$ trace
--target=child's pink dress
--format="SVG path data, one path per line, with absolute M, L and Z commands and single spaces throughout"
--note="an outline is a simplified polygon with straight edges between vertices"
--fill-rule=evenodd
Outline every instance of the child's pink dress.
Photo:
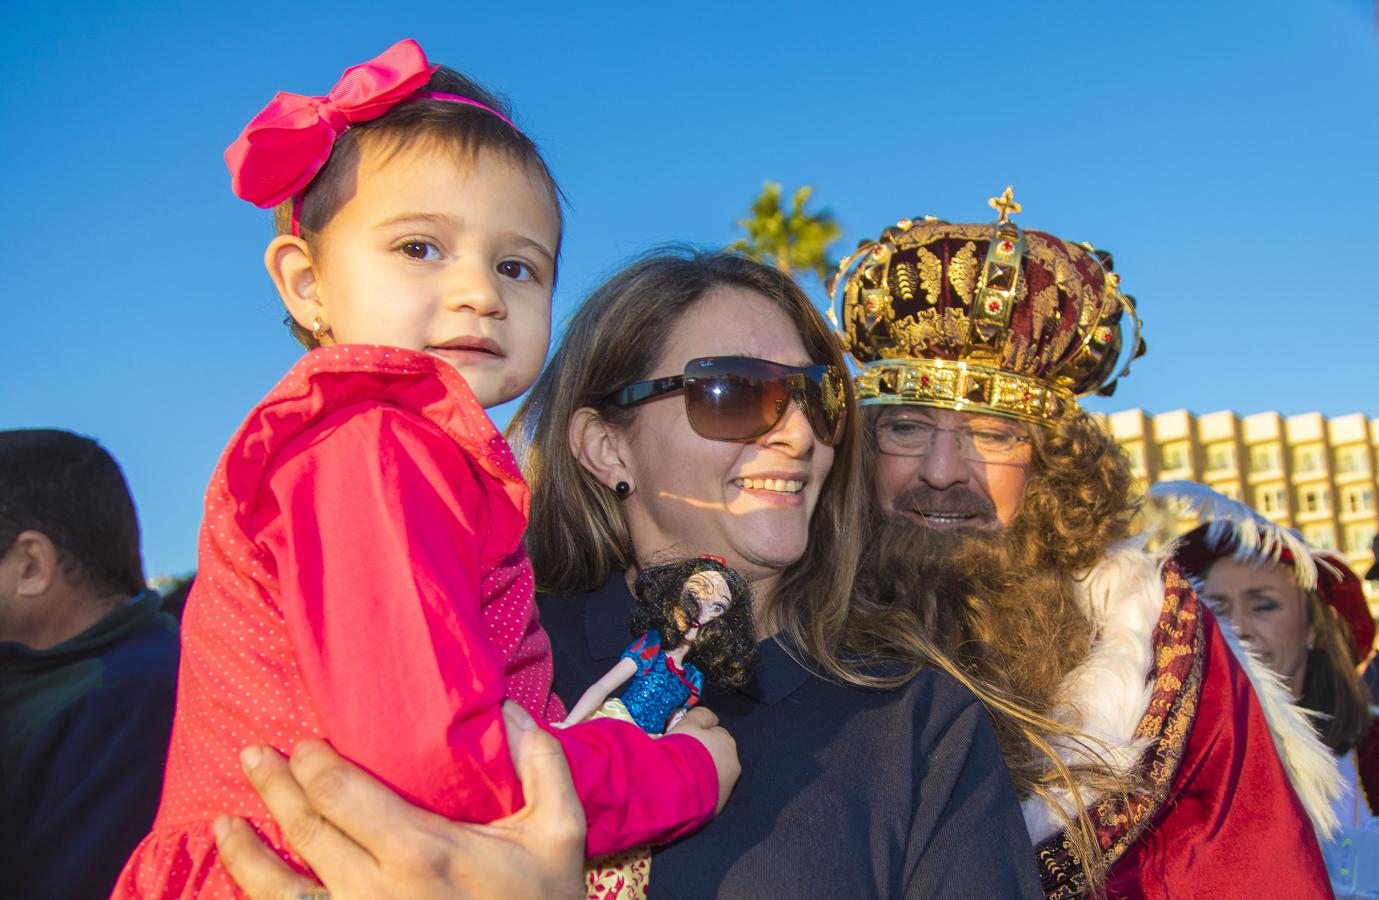
M 250 743 L 265 742 L 285 753 L 306 738 L 320 736 L 409 799 L 453 819 L 483 822 L 518 810 L 523 800 L 507 748 L 500 704 L 512 698 L 545 724 L 565 713 L 551 689 L 550 645 L 536 618 L 531 568 L 521 544 L 529 497 L 510 450 L 455 369 L 425 354 L 390 348 L 345 345 L 311 351 L 247 418 L 223 455 L 208 490 L 195 587 L 186 606 L 177 708 L 161 804 L 153 829 L 126 864 L 114 897 L 241 896 L 219 861 L 210 824 L 220 814 L 243 815 L 286 860 L 303 869 L 239 769 L 238 752 Z M 552 732 L 561 740 L 589 821 L 587 850 L 592 855 L 673 839 L 707 822 L 718 798 L 712 759 L 696 740 L 672 736 L 655 742 L 629 723 L 603 720 Z

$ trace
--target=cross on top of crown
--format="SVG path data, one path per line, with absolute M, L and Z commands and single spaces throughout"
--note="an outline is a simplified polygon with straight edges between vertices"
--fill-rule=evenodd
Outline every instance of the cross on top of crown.
M 988 199 L 988 205 L 999 213 L 998 225 L 1006 223 L 1011 215 L 1021 212 L 1023 208 L 1021 204 L 1014 200 L 1013 193 L 1013 186 L 1007 186 L 1001 196 Z

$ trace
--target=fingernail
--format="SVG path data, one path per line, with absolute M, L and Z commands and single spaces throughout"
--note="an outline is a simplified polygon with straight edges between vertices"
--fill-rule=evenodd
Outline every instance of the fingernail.
M 217 842 L 224 841 L 229 834 L 231 825 L 229 819 L 223 815 L 215 819 L 213 823 L 213 831 Z
M 250 746 L 243 749 L 240 755 L 242 765 L 246 772 L 254 770 L 261 763 L 263 756 L 263 752 L 261 748 L 257 746 Z

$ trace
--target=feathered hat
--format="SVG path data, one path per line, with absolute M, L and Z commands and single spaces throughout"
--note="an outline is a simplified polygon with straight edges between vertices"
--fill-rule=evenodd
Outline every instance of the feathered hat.
M 1200 579 L 1215 561 L 1228 556 L 1248 562 L 1283 564 L 1289 566 L 1300 589 L 1317 591 L 1326 603 L 1338 612 L 1349 628 L 1356 663 L 1367 659 L 1377 631 L 1358 576 L 1338 556 L 1307 544 L 1295 532 L 1270 521 L 1246 505 L 1193 481 L 1164 481 L 1150 487 L 1150 496 L 1195 514 L 1205 522 L 1180 538 L 1173 556 L 1188 575 Z

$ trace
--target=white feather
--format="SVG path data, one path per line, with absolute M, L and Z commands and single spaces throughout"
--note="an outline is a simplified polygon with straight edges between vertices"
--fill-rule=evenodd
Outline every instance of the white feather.
M 1321 551 L 1306 544 L 1298 534 L 1269 520 L 1242 502 L 1225 496 L 1205 485 L 1190 481 L 1161 481 L 1149 488 L 1150 497 L 1195 514 L 1209 526 L 1206 536 L 1209 547 L 1218 548 L 1234 543 L 1234 557 L 1247 561 L 1279 563 L 1285 549 L 1292 558 L 1296 581 L 1304 590 L 1314 590 L 1318 584 L 1317 555 Z

